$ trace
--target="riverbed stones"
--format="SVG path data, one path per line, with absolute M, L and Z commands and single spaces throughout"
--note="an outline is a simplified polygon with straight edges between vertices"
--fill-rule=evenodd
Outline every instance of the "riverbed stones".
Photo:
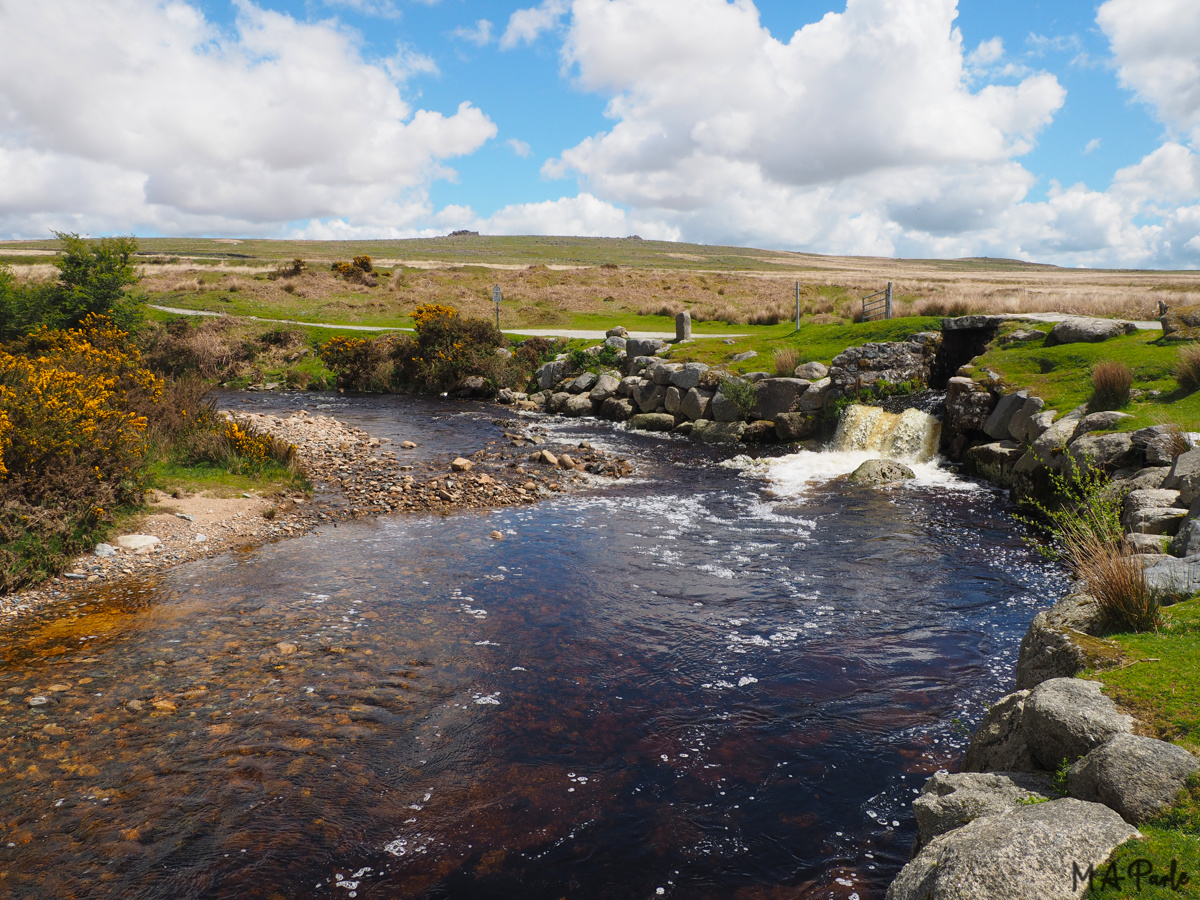
M 1019 805 L 1009 811 L 981 818 L 932 840 L 899 874 L 887 891 L 886 900 L 1064 900 L 1081 897 L 1089 886 L 1073 877 L 1073 863 L 1083 872 L 1091 865 L 1098 869 L 1115 847 L 1140 834 L 1107 806 L 1069 798 L 1043 803 Z
M 99 558 L 109 558 L 115 556 L 118 552 L 115 547 L 107 543 L 98 543 L 94 549 L 94 555 Z
M 586 394 L 571 395 L 568 400 L 563 404 L 562 413 L 569 417 L 575 417 L 590 416 L 594 410 L 593 404 L 591 398 Z
M 472 461 L 462 457 L 456 457 L 451 463 L 451 471 L 463 473 L 468 472 L 474 467 Z
M 1073 762 L 1118 733 L 1132 731 L 1134 720 L 1129 716 L 1119 712 L 1111 700 L 1102 693 L 1102 685 L 1098 682 L 1074 678 L 1056 678 L 1042 683 L 1031 692 L 1024 705 L 1023 726 L 1033 758 L 1042 768 L 1053 771 L 1064 761 Z
M 994 771 L 1011 772 L 1031 772 L 1037 768 L 1030 751 L 1023 727 L 1024 706 L 1029 694 L 1029 690 L 1019 690 L 1007 695 L 990 707 L 972 735 L 962 764 L 963 772 L 985 773 Z
M 1071 317 L 1054 325 L 1046 339 L 1046 346 L 1086 342 L 1091 343 L 1098 343 L 1118 336 L 1136 333 L 1137 327 L 1132 322 L 1080 317 Z
M 1152 738 L 1130 734 L 1117 734 L 1075 763 L 1068 772 L 1069 794 L 1080 799 L 1103 803 L 1118 813 L 1129 823 L 1139 825 L 1154 818 L 1173 804 L 1191 774 L 1200 768 L 1200 761 L 1182 747 Z
M 880 459 L 872 459 L 864 462 L 848 476 L 848 481 L 861 486 L 876 487 L 899 483 L 914 478 L 916 474 L 907 466 L 894 460 Z
M 927 780 L 920 794 L 912 804 L 918 830 L 914 853 L 938 836 L 980 818 L 1013 810 L 1024 804 L 1047 801 L 1054 797 L 1050 775 L 1043 773 L 1013 772 L 938 773 Z
M 140 534 L 119 535 L 113 542 L 119 549 L 133 552 L 139 554 L 145 554 L 152 553 L 161 544 L 161 540 L 156 536 Z

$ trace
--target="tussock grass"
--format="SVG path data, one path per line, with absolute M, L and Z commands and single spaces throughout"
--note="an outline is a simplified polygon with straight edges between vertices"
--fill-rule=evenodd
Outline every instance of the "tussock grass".
M 1173 374 L 1181 389 L 1190 393 L 1200 388 L 1200 344 L 1189 344 L 1180 348 Z
M 772 355 L 774 374 L 779 377 L 793 377 L 796 369 L 801 363 L 799 350 L 794 347 L 782 347 L 774 350 Z
M 1119 409 L 1129 403 L 1133 380 L 1133 372 L 1127 363 L 1107 359 L 1096 363 L 1092 370 L 1092 380 L 1093 392 L 1089 407 L 1094 410 L 1112 410 Z

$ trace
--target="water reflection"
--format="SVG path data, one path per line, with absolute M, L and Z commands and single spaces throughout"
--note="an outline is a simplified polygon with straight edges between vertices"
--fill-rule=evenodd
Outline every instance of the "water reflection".
M 182 567 L 158 579 L 86 590 L 0 637 L 4 693 L 0 713 L 0 784 L 5 812 L 0 842 L 0 884 L 15 896 L 96 897 L 852 897 L 880 897 L 913 840 L 907 803 L 925 775 L 956 756 L 963 740 L 952 719 L 972 720 L 1000 691 L 1025 623 L 1057 590 L 1057 576 L 1018 543 L 997 495 L 924 489 L 886 493 L 814 487 L 803 503 L 767 503 L 756 480 L 707 464 L 532 508 L 440 518 L 383 518 Z M 608 431 L 597 440 L 639 441 Z

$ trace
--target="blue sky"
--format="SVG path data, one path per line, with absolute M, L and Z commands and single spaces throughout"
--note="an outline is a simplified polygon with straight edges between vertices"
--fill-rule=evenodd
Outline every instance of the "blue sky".
M 256 0 L 0 0 L 0 238 L 42 237 L 52 228 L 85 232 L 230 236 L 397 237 L 438 234 L 461 226 L 491 233 L 641 234 L 645 237 L 851 254 L 919 256 L 1016 256 L 1067 265 L 1192 268 L 1200 265 L 1200 9 L 1194 0 L 1107 0 L 1103 3 L 959 0 L 860 0 L 838 3 L 732 0 Z

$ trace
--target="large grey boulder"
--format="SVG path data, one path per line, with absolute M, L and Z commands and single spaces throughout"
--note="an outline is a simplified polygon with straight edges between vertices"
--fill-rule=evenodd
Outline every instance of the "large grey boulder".
M 1129 716 L 1119 712 L 1111 700 L 1101 692 L 1102 685 L 1098 682 L 1074 678 L 1056 678 L 1043 683 L 1031 691 L 1025 702 L 1023 725 L 1033 758 L 1044 769 L 1055 771 L 1065 760 L 1072 763 L 1116 734 L 1132 731 L 1134 720 Z
M 819 418 L 815 415 L 798 412 L 788 412 L 775 417 L 774 422 L 776 437 L 782 442 L 794 442 L 808 439 L 816 434 L 820 427 Z
M 1110 410 L 1091 413 L 1083 417 L 1079 422 L 1071 440 L 1092 432 L 1101 431 L 1107 431 L 1117 428 L 1123 421 L 1134 418 L 1130 414 Z
M 546 407 L 548 411 L 552 413 L 561 414 L 564 410 L 568 401 L 574 396 L 565 391 L 558 391 L 551 394 L 547 401 Z
M 1032 445 L 1032 449 L 1039 460 L 1045 465 L 1051 466 L 1056 464 L 1061 453 L 1065 451 L 1079 421 L 1086 413 L 1086 405 L 1076 408 L 1048 426 Z
M 1149 821 L 1174 804 L 1188 777 L 1200 767 L 1200 762 L 1191 753 L 1176 745 L 1151 738 L 1130 734 L 1117 734 L 1073 765 L 1068 774 L 1068 787 L 1071 795 L 1079 799 L 1103 803 L 1121 815 L 1127 822 L 1136 825 Z
M 1154 425 L 1131 432 L 1131 438 L 1136 446 L 1141 447 L 1148 466 L 1171 466 L 1178 456 L 1187 451 L 1187 443 L 1178 428 L 1170 425 Z
M 590 398 L 587 394 L 572 395 L 565 403 L 561 411 L 565 415 L 569 417 L 579 417 L 592 415 L 594 410 L 593 404 Z
M 628 420 L 629 427 L 639 430 L 657 432 L 670 432 L 675 426 L 674 416 L 666 413 L 643 413 L 634 416 Z
M 1046 346 L 1084 342 L 1093 343 L 1101 342 L 1117 336 L 1136 333 L 1137 327 L 1131 322 L 1079 317 L 1073 317 L 1056 324 L 1046 338 Z
M 1111 470 L 1137 463 L 1137 452 L 1128 433 L 1112 433 L 1110 434 L 1086 434 L 1071 441 L 1068 449 L 1072 460 L 1079 468 L 1096 467 Z
M 959 376 L 949 378 L 947 385 L 946 408 L 944 419 L 944 434 L 948 436 L 983 430 L 991 415 L 996 403 L 991 393 L 970 378 Z
M 1004 697 L 989 708 L 972 735 L 962 763 L 963 771 L 976 773 L 996 771 L 1013 772 L 1031 772 L 1037 769 L 1028 746 L 1023 726 L 1024 704 L 1029 694 L 1029 690 L 1019 690 Z
M 847 477 L 850 482 L 863 486 L 875 487 L 893 484 L 912 479 L 916 476 L 912 469 L 894 460 L 880 459 L 872 459 L 864 462 Z
M 1120 647 L 1095 636 L 1102 628 L 1102 617 L 1095 600 L 1083 593 L 1072 593 L 1048 609 L 1037 614 L 1022 639 L 1016 669 L 1016 687 L 1020 690 L 1031 689 L 1050 679 L 1070 677 L 1087 668 L 1101 669 L 1110 667 L 1120 660 Z
M 1015 415 L 1021 411 L 1029 399 L 1027 391 L 1019 391 L 1001 397 L 984 424 L 983 431 L 994 440 L 1007 440 L 1010 436 L 1010 425 Z
M 666 363 L 659 361 L 648 366 L 642 373 L 643 377 L 647 378 L 656 384 L 666 387 L 672 383 L 672 376 L 682 369 L 682 365 L 677 363 Z
M 1136 489 L 1129 492 L 1124 501 L 1121 523 L 1126 529 L 1143 534 L 1174 534 L 1178 529 L 1179 521 L 1187 514 L 1186 510 L 1174 507 L 1180 496 L 1178 491 L 1162 489 Z M 1162 527 L 1164 516 L 1170 521 L 1174 521 L 1175 527 L 1168 531 Z
M 1175 459 L 1170 472 L 1164 482 L 1163 487 L 1180 491 L 1180 499 L 1183 504 L 1189 505 L 1200 496 L 1200 447 L 1183 453 Z
M 714 394 L 713 392 L 694 387 L 689 390 L 683 398 L 680 406 L 679 413 L 694 421 L 700 419 L 711 419 L 711 404 Z
M 618 351 L 624 351 L 627 347 L 627 340 L 621 336 L 615 335 L 611 335 L 606 338 L 604 342 L 604 346 Z
M 1163 466 L 1149 466 L 1139 469 L 1131 469 L 1113 474 L 1112 478 L 1114 482 L 1119 482 L 1121 486 L 1129 490 L 1150 489 L 1161 489 L 1166 477 L 1169 472 L 1169 467 Z
M 986 816 L 932 840 L 899 874 L 887 891 L 886 900 L 1077 900 L 1089 887 L 1087 880 L 1076 876 L 1091 867 L 1098 869 L 1115 847 L 1140 834 L 1104 805 L 1067 798 L 1049 802 L 1023 805 L 996 815 Z
M 1013 810 L 1024 804 L 1049 800 L 1055 796 L 1049 774 L 1025 772 L 997 772 L 965 773 L 937 773 L 927 780 L 920 794 L 912 804 L 918 830 L 914 853 L 929 843 L 933 838 L 983 817 Z
M 600 375 L 590 393 L 591 400 L 597 404 L 601 404 L 610 397 L 615 396 L 620 386 L 621 381 L 611 373 L 605 372 Z
M 1200 556 L 1194 555 L 1188 557 L 1180 558 L 1167 557 L 1156 561 L 1145 567 L 1143 572 L 1147 586 L 1156 591 L 1170 595 L 1186 596 L 1200 591 Z
M 678 414 L 684 396 L 680 389 L 674 386 L 668 386 L 663 399 L 663 406 L 666 412 L 674 415 Z
M 712 398 L 711 405 L 711 415 L 714 420 L 720 422 L 734 422 L 741 421 L 743 417 L 740 407 L 719 390 Z
M 653 357 L 658 351 L 666 346 L 665 342 L 659 339 L 651 338 L 627 338 L 626 347 L 628 358 L 633 359 L 639 357 Z
M 1200 305 L 1185 305 L 1169 309 L 1160 319 L 1163 331 L 1163 338 L 1165 342 L 1200 340 Z
M 1004 440 L 974 446 L 969 448 L 963 456 L 972 471 L 981 472 L 993 469 L 1006 472 L 1013 468 L 1017 462 L 1025 453 L 1022 447 L 1014 441 Z
M 809 413 L 815 413 L 821 409 L 832 392 L 832 382 L 830 378 L 826 377 L 810 384 L 808 388 L 800 397 L 797 411 Z
M 1178 557 L 1200 556 L 1200 519 L 1189 514 L 1182 524 L 1178 532 L 1172 541 L 1170 547 L 1171 554 Z
M 771 420 L 780 414 L 794 411 L 802 394 L 809 388 L 811 382 L 795 378 L 765 378 L 755 384 L 755 404 L 752 414 L 752 418 Z
M 632 417 L 635 413 L 633 402 L 629 398 L 619 397 L 610 397 L 602 403 L 599 412 L 601 418 L 611 421 L 625 421 Z
M 798 365 L 794 371 L 794 377 L 814 382 L 822 379 L 827 376 L 829 371 L 827 366 L 819 362 L 809 362 Z
M 703 376 L 707 372 L 709 367 L 703 363 L 689 362 L 682 365 L 682 367 L 671 375 L 670 383 L 685 393 L 689 390 L 698 386 Z
M 661 405 L 666 393 L 665 388 L 651 381 L 645 381 L 636 386 L 632 398 L 641 412 L 655 412 Z
M 590 392 L 599 379 L 595 373 L 589 371 L 581 374 L 571 381 L 567 389 L 570 393 L 575 394 Z
M 1031 443 L 1044 431 L 1044 427 L 1039 428 L 1040 421 L 1037 417 L 1043 410 L 1045 403 L 1041 398 L 1030 396 L 1025 401 L 1021 408 L 1012 417 L 1009 423 L 1009 436 L 1014 440 L 1024 443 Z M 1046 427 L 1051 423 L 1047 422 Z
M 549 391 L 553 389 L 569 370 L 570 364 L 567 360 L 557 361 L 548 362 L 539 367 L 535 375 L 536 382 L 542 390 Z

